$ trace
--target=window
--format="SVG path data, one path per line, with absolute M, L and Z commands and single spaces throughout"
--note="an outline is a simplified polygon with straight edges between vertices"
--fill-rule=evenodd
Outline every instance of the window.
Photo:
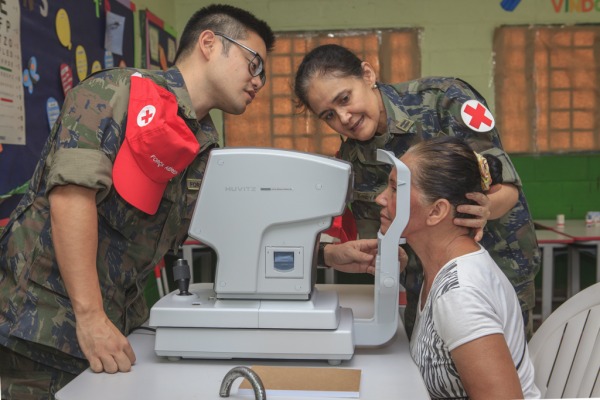
M 297 69 L 304 55 L 314 47 L 328 43 L 340 44 L 355 52 L 358 57 L 371 63 L 378 72 L 378 80 L 394 83 L 420 77 L 420 53 L 418 45 L 419 29 L 385 30 L 362 32 L 295 33 L 278 33 L 275 49 L 269 56 L 267 68 L 267 84 L 242 116 L 224 115 L 224 141 L 226 146 L 271 147 L 303 151 L 333 156 L 338 151 L 341 138 L 324 123 L 307 111 L 301 112 L 295 108 L 293 92 L 293 80 Z
M 588 26 L 503 27 L 496 29 L 494 41 L 495 64 L 496 118 L 505 150 L 514 153 L 549 153 L 595 151 L 600 150 L 600 117 L 598 113 L 600 102 L 598 94 L 600 63 L 600 26 Z

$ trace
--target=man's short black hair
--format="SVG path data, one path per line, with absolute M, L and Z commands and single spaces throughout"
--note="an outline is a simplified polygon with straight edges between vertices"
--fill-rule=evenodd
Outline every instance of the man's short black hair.
M 214 4 L 205 7 L 197 11 L 188 21 L 180 39 L 178 50 L 174 61 L 178 61 L 179 57 L 192 51 L 201 33 L 206 30 L 210 30 L 222 33 L 235 39 L 246 39 L 248 31 L 253 31 L 261 37 L 266 46 L 267 52 L 271 52 L 274 46 L 275 40 L 274 33 L 266 22 L 257 18 L 251 13 L 245 10 L 230 5 Z

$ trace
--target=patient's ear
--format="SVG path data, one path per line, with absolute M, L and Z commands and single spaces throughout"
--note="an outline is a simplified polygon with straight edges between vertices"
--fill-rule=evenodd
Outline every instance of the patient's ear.
M 444 199 L 437 199 L 433 204 L 429 206 L 429 211 L 427 217 L 427 225 L 433 226 L 438 224 L 450 215 L 451 215 L 452 207 L 448 200 Z

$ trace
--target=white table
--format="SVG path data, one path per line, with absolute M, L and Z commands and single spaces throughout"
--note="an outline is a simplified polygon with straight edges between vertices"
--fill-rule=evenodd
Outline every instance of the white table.
M 569 289 L 572 296 L 580 291 L 580 251 L 584 248 L 590 248 L 595 252 L 596 258 L 596 282 L 600 282 L 600 226 L 586 227 L 585 220 L 566 220 L 564 226 L 558 227 L 555 220 L 536 220 L 535 223 L 538 227 L 543 227 L 570 237 L 573 239 L 573 243 L 569 246 L 570 282 Z
M 191 360 L 169 361 L 154 354 L 154 334 L 148 331 L 138 330 L 130 335 L 129 339 L 138 358 L 130 373 L 107 374 L 105 373 L 95 374 L 88 369 L 57 393 L 57 400 L 83 399 L 92 400 L 170 399 L 201 400 L 221 399 L 219 389 L 223 378 L 228 371 L 235 366 L 269 365 L 325 367 L 329 366 L 326 361 L 305 361 L 223 360 Z M 387 345 L 376 348 L 358 348 L 351 360 L 343 362 L 339 367 L 361 369 L 362 373 L 360 392 L 360 399 L 377 400 L 406 399 L 429 399 L 428 394 L 418 369 L 411 358 L 407 338 L 401 321 L 396 336 Z M 373 298 L 371 285 L 319 285 L 319 290 L 336 290 L 340 295 L 341 306 L 352 308 L 355 316 L 363 318 L 372 315 Z M 236 391 L 243 379 L 237 379 L 232 386 L 230 399 L 251 399 L 254 397 L 238 396 Z M 281 400 L 295 399 L 291 397 L 275 397 Z
M 553 286 L 554 268 L 554 249 L 565 248 L 570 244 L 573 243 L 573 239 L 555 231 L 546 229 L 535 230 L 539 246 L 542 250 L 542 322 L 552 313 Z

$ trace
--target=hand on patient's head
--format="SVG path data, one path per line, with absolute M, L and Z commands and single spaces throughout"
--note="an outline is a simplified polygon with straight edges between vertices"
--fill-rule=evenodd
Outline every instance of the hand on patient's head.
M 490 202 L 486 194 L 477 192 L 466 193 L 467 198 L 476 202 L 477 205 L 464 204 L 457 206 L 457 213 L 472 215 L 474 218 L 455 218 L 454 221 L 455 225 L 463 226 L 474 229 L 474 239 L 479 242 L 483 236 L 483 229 L 485 226 L 490 215 Z

